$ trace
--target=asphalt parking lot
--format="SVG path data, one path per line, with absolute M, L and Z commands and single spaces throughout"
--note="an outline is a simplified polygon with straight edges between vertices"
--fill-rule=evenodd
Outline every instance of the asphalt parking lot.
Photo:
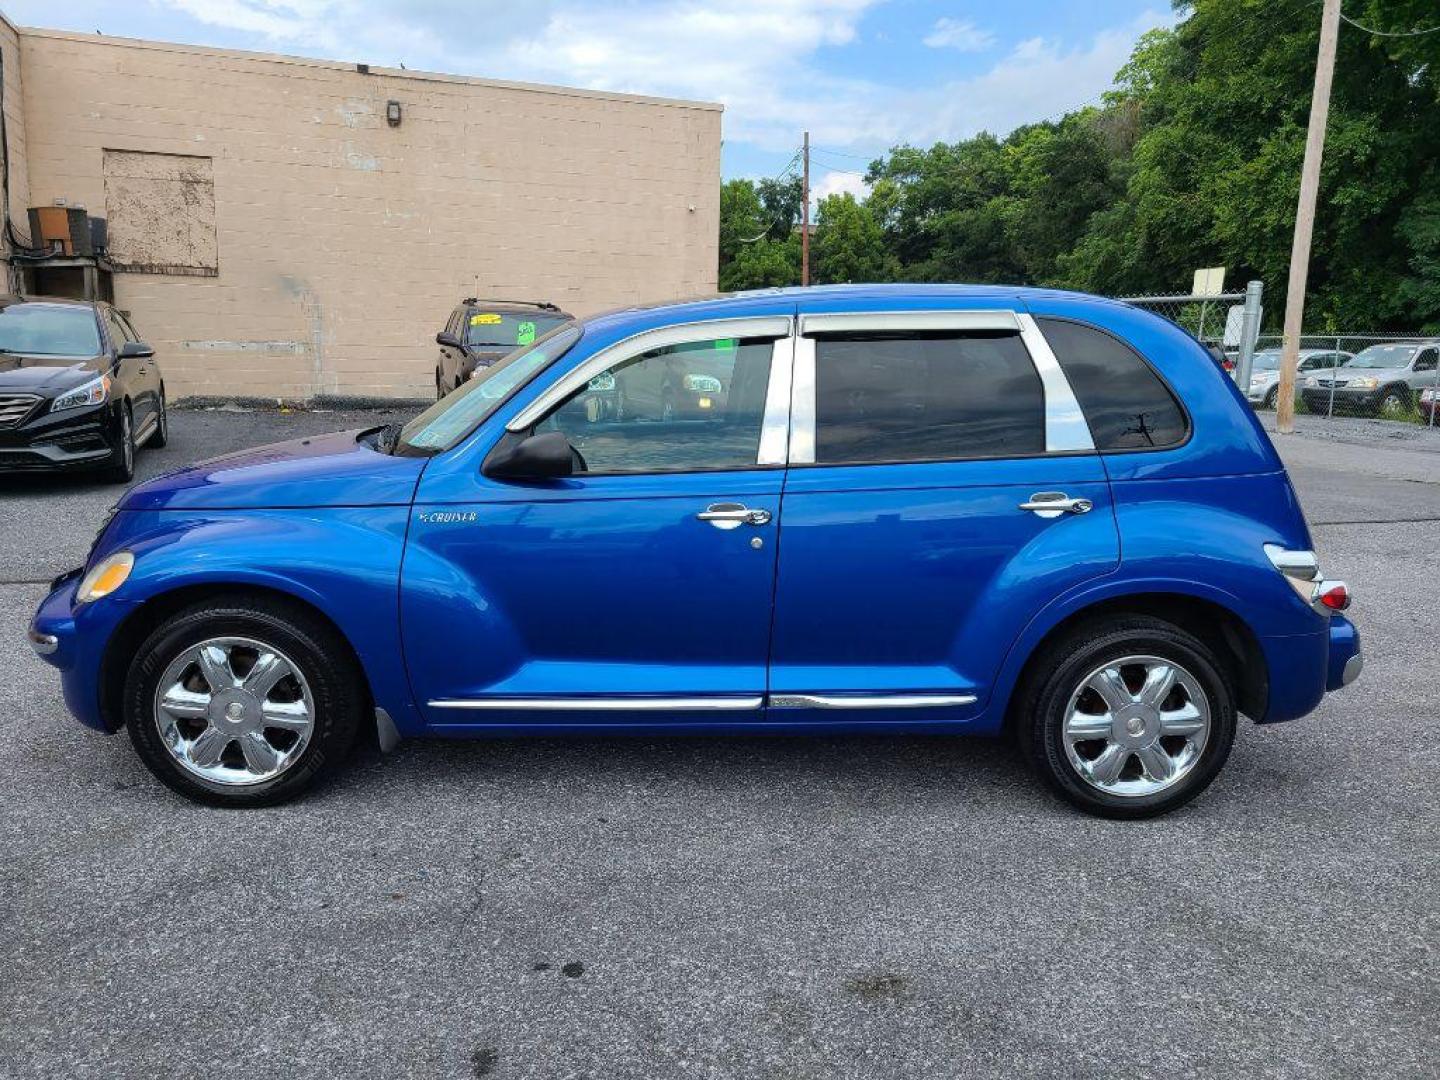
M 1390 424 L 1301 417 L 1303 433 L 1282 441 L 1328 573 L 1351 582 L 1368 658 L 1363 679 L 1297 724 L 1242 729 L 1226 772 L 1196 804 L 1159 821 L 1118 824 L 1079 816 L 1039 789 L 1007 746 L 980 741 L 888 738 L 510 741 L 406 744 L 388 757 L 365 751 L 339 780 L 296 806 L 240 813 L 195 807 L 153 782 L 123 737 L 98 736 L 67 717 L 53 672 L 30 653 L 22 632 L 51 575 L 80 561 L 115 490 L 79 480 L 0 481 L 0 753 L 0 1076 L 404 1076 L 534 1078 L 1087 1076 L 1434 1076 L 1440 1035 L 1440 753 L 1435 736 L 1440 700 L 1440 433 Z M 383 414 L 176 412 L 169 449 L 140 455 L 141 476 L 248 444 L 391 419 Z

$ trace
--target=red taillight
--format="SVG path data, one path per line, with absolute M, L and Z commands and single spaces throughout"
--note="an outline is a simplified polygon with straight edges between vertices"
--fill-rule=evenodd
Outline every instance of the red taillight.
M 1351 599 L 1347 585 L 1343 582 L 1327 582 L 1322 584 L 1318 599 L 1326 608 L 1337 611 L 1345 611 L 1350 605 Z

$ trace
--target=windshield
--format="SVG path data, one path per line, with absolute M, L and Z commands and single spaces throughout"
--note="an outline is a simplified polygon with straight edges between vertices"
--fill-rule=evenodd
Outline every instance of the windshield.
M 466 345 L 474 347 L 511 349 L 532 344 L 540 337 L 569 320 L 563 315 L 510 314 L 482 311 L 475 311 L 468 316 L 464 339 Z
M 581 329 L 572 323 L 557 328 L 529 349 L 517 349 L 491 366 L 477 369 L 477 374 L 460 388 L 434 404 L 402 427 L 396 446 L 427 455 L 449 449 L 487 418 L 518 388 L 570 349 L 581 336 Z
M 1373 345 L 1363 350 L 1350 360 L 1345 366 L 1350 369 L 1386 369 L 1403 368 L 1408 364 L 1417 347 L 1413 345 L 1403 344 Z
M 1254 354 L 1252 361 L 1252 371 L 1267 371 L 1278 370 L 1282 353 L 1278 350 L 1265 350 Z
M 16 303 L 0 308 L 0 352 L 34 355 L 55 355 L 89 357 L 97 356 L 102 350 L 94 311 L 89 306 L 27 303 Z

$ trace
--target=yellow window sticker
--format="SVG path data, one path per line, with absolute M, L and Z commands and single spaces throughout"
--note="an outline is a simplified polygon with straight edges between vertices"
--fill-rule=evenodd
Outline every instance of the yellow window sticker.
M 501 315 L 494 313 L 476 313 L 471 315 L 469 322 L 471 326 L 486 325 L 493 325 L 501 323 L 502 319 Z
M 531 344 L 535 341 L 536 333 L 536 327 L 534 322 L 530 321 L 522 321 L 518 323 L 517 330 L 516 345 L 522 345 Z

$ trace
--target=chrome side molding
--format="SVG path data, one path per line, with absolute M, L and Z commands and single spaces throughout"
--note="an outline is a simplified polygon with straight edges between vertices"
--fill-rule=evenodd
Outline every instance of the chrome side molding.
M 782 694 L 743 696 L 722 695 L 670 697 L 493 697 L 462 699 L 432 699 L 427 704 L 434 708 L 472 710 L 595 711 L 751 711 L 767 705 L 778 708 L 867 709 L 946 707 L 974 704 L 979 699 L 973 694 L 898 694 Z
M 979 699 L 974 695 L 912 694 L 825 695 L 809 694 L 776 694 L 769 697 L 771 707 L 785 708 L 851 709 L 855 710 L 897 708 L 944 707 L 973 704 Z
M 743 711 L 759 709 L 764 703 L 764 696 L 715 696 L 651 697 L 497 697 L 461 699 L 434 699 L 427 703 L 434 708 L 480 710 L 602 711 Z

